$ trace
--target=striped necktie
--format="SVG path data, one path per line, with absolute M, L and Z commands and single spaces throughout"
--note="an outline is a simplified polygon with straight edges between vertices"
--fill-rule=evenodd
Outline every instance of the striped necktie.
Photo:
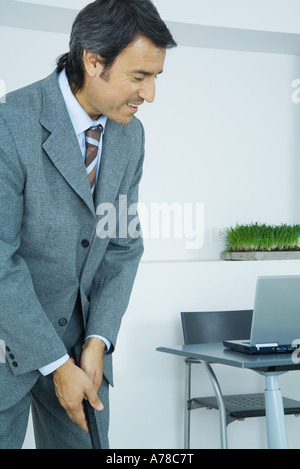
M 97 158 L 99 149 L 99 145 L 101 137 L 102 128 L 100 124 L 98 127 L 92 127 L 85 132 L 86 138 L 86 167 L 90 184 L 91 189 L 93 196 L 95 192 L 97 165 Z

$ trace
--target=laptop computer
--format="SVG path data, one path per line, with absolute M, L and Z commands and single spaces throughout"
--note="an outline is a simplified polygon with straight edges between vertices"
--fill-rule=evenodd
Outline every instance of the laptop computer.
M 288 276 L 272 276 L 258 277 L 256 287 L 255 298 L 251 329 L 250 339 L 234 340 L 224 340 L 223 343 L 225 347 L 241 352 L 251 354 L 280 353 L 293 352 L 297 347 L 300 342 L 300 276 L 286 275 Z

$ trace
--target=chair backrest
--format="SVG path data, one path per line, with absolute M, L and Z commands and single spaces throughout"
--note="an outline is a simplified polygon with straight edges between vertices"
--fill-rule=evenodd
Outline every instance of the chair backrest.
M 223 342 L 223 340 L 230 340 L 249 339 L 250 336 L 253 310 L 237 310 L 233 311 L 194 312 L 181 312 L 181 317 L 184 340 L 185 345 L 194 344 L 206 343 Z

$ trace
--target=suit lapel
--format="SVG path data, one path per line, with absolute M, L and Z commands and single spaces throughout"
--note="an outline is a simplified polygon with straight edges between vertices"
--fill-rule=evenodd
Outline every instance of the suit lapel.
M 127 141 L 126 130 L 126 126 L 120 125 L 112 121 L 108 120 L 106 126 L 104 137 L 102 153 L 98 180 L 96 188 L 95 201 L 95 205 L 97 208 L 100 203 L 114 203 L 116 197 L 129 159 L 129 147 Z
M 86 170 L 76 136 L 73 130 L 74 138 L 65 126 L 61 125 L 55 128 L 43 145 L 43 148 L 58 170 L 67 182 L 86 204 L 94 215 L 95 212 L 92 195 Z
M 86 204 L 95 217 L 95 207 L 102 203 L 114 203 L 123 176 L 128 162 L 130 149 L 127 140 L 126 126 L 120 125 L 108 120 L 106 125 L 98 180 L 96 188 L 95 203 L 93 199 L 86 170 L 76 135 L 65 105 L 57 80 L 57 73 L 53 72 L 43 83 L 43 110 L 40 122 L 48 131 L 49 135 L 43 144 L 43 149 L 67 182 Z
M 44 150 L 57 169 L 72 188 L 81 198 L 95 216 L 95 210 L 87 174 L 78 142 L 75 132 L 67 111 L 57 80 L 57 73 L 55 72 L 44 81 L 43 88 L 43 110 L 40 122 L 49 132 L 49 135 L 42 145 Z

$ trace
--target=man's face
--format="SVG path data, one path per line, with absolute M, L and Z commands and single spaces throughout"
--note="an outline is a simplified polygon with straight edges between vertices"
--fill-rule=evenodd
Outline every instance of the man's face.
M 125 48 L 118 56 L 114 62 L 107 75 L 101 76 L 104 67 L 95 59 L 95 55 L 85 52 L 85 81 L 83 89 L 75 95 L 79 102 L 89 115 L 95 120 L 102 114 L 114 121 L 121 124 L 127 124 L 132 120 L 132 116 L 137 112 L 139 106 L 145 101 L 150 103 L 154 100 L 155 94 L 155 77 L 162 72 L 166 53 L 165 49 L 156 47 L 150 40 L 143 36 L 139 36 L 136 41 Z

